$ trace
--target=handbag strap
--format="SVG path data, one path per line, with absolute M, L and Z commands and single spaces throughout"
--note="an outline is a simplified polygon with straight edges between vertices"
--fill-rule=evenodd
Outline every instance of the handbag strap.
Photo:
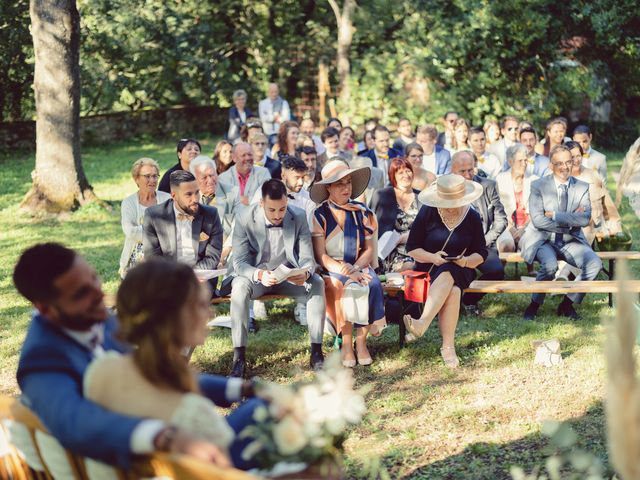
M 450 232 L 441 249 L 442 250 L 444 250 L 453 233 L 457 227 L 456 225 Z M 433 268 L 434 268 L 435 264 L 432 264 L 432 265 L 428 271 L 427 273 L 431 274 L 430 273 Z

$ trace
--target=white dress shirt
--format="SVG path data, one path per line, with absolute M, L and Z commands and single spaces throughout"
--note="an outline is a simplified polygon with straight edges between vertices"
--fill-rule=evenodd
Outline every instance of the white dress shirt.
M 436 175 L 437 170 L 436 163 L 436 156 L 435 147 L 431 154 L 428 155 L 426 154 L 423 155 L 422 165 L 424 169 Z
M 192 232 L 192 220 L 188 219 L 181 220 L 177 217 L 185 213 L 179 211 L 174 201 L 174 210 L 176 218 L 176 246 L 177 260 L 192 267 L 196 264 L 195 252 L 193 247 Z

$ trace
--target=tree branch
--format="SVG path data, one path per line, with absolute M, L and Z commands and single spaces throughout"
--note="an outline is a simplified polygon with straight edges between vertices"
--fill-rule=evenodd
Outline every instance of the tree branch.
M 328 0 L 329 3 L 336 17 L 337 23 L 340 24 L 342 15 L 341 14 L 340 9 L 335 0 Z

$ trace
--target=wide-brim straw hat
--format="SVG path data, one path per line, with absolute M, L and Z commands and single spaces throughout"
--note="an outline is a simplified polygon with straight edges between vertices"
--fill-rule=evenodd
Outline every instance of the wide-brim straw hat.
M 467 180 L 460 175 L 453 174 L 439 176 L 435 182 L 420 193 L 418 197 L 419 202 L 425 205 L 441 208 L 456 208 L 468 205 L 480 197 L 484 191 L 482 185 L 477 182 Z
M 352 191 L 351 198 L 358 198 L 366 189 L 370 179 L 371 171 L 369 167 L 351 168 L 342 160 L 334 160 L 329 162 L 322 168 L 321 175 L 322 179 L 314 183 L 310 190 L 310 197 L 315 203 L 319 204 L 325 201 L 329 196 L 326 186 L 334 183 L 349 175 L 351 176 Z

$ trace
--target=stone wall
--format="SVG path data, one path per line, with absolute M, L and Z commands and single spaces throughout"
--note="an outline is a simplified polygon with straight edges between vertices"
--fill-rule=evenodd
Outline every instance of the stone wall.
M 154 110 L 146 110 L 134 112 L 122 112 L 84 117 L 80 119 L 81 141 L 83 145 L 104 144 L 115 141 L 121 141 L 136 137 L 147 135 L 153 137 L 166 137 L 175 139 L 192 136 L 206 132 L 217 135 L 226 133 L 228 113 L 227 109 L 221 109 L 207 106 L 203 107 L 178 107 Z M 0 151 L 9 151 L 15 149 L 35 150 L 35 121 L 24 121 L 22 122 L 0 123 Z

